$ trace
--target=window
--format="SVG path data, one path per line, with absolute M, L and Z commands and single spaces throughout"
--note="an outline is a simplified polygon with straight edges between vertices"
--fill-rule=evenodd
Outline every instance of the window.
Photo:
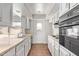
M 37 23 L 37 30 L 42 30 L 42 23 Z

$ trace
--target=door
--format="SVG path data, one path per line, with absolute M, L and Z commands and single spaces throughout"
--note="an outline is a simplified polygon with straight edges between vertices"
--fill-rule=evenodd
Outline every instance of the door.
M 33 39 L 32 43 L 47 43 L 48 34 L 47 36 L 48 32 L 48 21 L 46 20 L 42 20 L 44 19 L 40 20 L 42 19 L 38 20 L 34 20 L 31 22 L 33 22 L 32 26 L 31 26 L 33 30 L 32 29 L 33 33 Z

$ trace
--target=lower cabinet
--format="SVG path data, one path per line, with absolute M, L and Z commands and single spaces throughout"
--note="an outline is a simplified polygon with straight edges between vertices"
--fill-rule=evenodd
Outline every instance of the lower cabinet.
M 50 36 L 48 36 L 48 48 L 52 56 L 78 56 L 76 55 L 61 45 L 60 45 L 58 41 L 56 40 L 59 40 L 54 37 Z
M 31 48 L 31 37 L 29 36 L 30 37 L 26 37 L 25 40 L 25 56 L 27 56 Z
M 56 40 L 55 42 L 55 38 L 51 36 L 48 36 L 48 48 L 52 56 L 59 56 L 59 44 Z
M 27 56 L 31 48 L 31 37 L 30 36 L 23 39 L 25 40 L 21 42 L 13 48 L 7 51 L 3 56 Z
M 15 48 L 13 48 L 11 49 L 2 56 L 15 56 Z
M 54 40 L 50 37 L 52 36 L 48 36 L 48 48 L 51 54 L 53 54 L 52 51 L 52 40 Z
M 25 56 L 27 56 L 31 48 L 31 38 L 26 38 L 25 43 Z
M 29 55 L 28 54 L 28 47 L 29 43 L 28 45 L 28 39 L 26 39 L 25 42 L 25 56 Z
M 78 56 L 76 55 L 75 54 L 71 52 L 71 56 Z
M 51 48 L 51 53 L 53 57 L 54 55 L 54 50 L 55 52 L 54 46 L 55 48 L 54 42 L 54 38 L 52 38 L 51 41 L 52 42 L 51 45 L 52 43 Z
M 20 44 L 16 46 L 16 56 L 24 56 L 24 51 L 25 53 L 24 48 L 24 42 L 20 43 Z
M 56 40 L 55 42 L 55 44 L 54 48 L 55 46 L 54 50 L 54 54 L 55 56 L 59 56 L 59 44 Z
M 60 56 L 70 56 L 70 54 L 67 50 L 67 49 L 60 45 Z

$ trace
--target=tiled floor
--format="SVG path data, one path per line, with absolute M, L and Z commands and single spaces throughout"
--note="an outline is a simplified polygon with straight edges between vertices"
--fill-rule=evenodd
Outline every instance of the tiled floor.
M 48 49 L 47 44 L 33 44 L 31 50 L 28 55 L 29 56 L 51 56 L 51 55 Z

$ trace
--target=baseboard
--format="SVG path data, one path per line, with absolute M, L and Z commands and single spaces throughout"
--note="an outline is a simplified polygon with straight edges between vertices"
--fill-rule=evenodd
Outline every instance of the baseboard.
M 34 44 L 43 44 L 47 45 L 47 43 L 31 43 Z

